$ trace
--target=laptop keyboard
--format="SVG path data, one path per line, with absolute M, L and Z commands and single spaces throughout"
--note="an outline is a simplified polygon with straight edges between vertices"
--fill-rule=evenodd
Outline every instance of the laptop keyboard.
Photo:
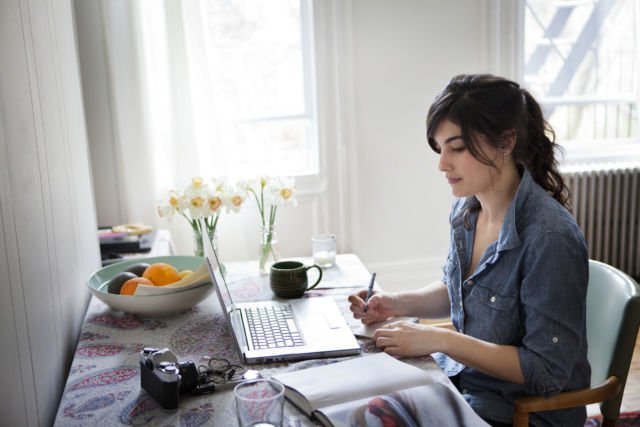
M 291 305 L 276 306 L 252 307 L 245 308 L 247 319 L 253 345 L 255 349 L 263 349 L 302 346 L 304 343 L 294 318 L 293 313 L 293 309 Z

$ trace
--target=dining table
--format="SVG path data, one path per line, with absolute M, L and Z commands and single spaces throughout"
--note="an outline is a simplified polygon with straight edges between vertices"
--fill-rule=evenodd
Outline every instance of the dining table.
M 204 395 L 196 396 L 186 393 L 180 395 L 177 410 L 165 410 L 141 387 L 140 354 L 145 347 L 166 348 L 175 353 L 180 361 L 191 361 L 196 365 L 205 364 L 213 358 L 226 359 L 232 364 L 259 371 L 264 378 L 278 373 L 309 368 L 347 359 L 346 357 L 317 359 L 246 366 L 242 363 L 214 291 L 207 298 L 184 312 L 164 317 L 142 317 L 112 309 L 93 295 L 90 299 L 55 420 L 54 426 L 108 426 L 125 425 L 170 426 L 176 425 L 192 427 L 206 425 L 237 426 L 232 388 Z M 338 254 L 335 265 L 323 269 L 323 278 L 318 286 L 306 292 L 303 298 L 332 296 L 351 327 L 357 329 L 361 322 L 352 317 L 347 296 L 368 286 L 371 275 L 356 254 Z M 228 285 L 235 302 L 276 299 L 269 286 L 269 275 L 259 274 L 258 261 L 225 262 Z M 310 426 L 318 424 L 287 402 L 284 408 L 283 426 Z M 402 360 L 427 371 L 444 383 L 451 383 L 430 356 Z M 361 336 L 358 340 L 361 350 L 359 357 L 380 351 L 369 339 Z M 310 258 L 296 258 L 307 264 L 313 263 Z

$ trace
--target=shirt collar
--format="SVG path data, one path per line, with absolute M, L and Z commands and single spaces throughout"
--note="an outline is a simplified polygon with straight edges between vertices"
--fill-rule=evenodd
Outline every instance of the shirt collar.
M 518 234 L 516 219 L 519 213 L 523 210 L 527 200 L 534 190 L 536 184 L 527 168 L 523 167 L 523 173 L 515 196 L 510 204 L 503 223 L 499 236 L 497 244 L 497 251 L 502 251 L 512 249 L 521 245 L 521 241 Z M 452 221 L 452 226 L 456 227 L 462 225 L 464 220 L 464 213 L 469 209 L 473 211 L 479 206 L 479 202 L 475 196 L 464 199 L 466 200 L 462 201 L 461 209 L 457 212 L 461 213 Z
M 510 205 L 504 220 L 498 241 L 498 250 L 508 250 L 520 246 L 521 244 L 517 228 L 517 222 L 516 218 L 520 217 L 527 208 L 527 202 L 535 192 L 536 184 L 527 168 L 523 166 L 522 168 L 523 172 L 519 186 L 515 196 Z

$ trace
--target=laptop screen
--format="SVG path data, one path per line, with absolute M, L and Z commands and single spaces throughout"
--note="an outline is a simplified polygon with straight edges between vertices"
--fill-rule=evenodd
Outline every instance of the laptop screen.
M 232 297 L 226 283 L 226 280 L 221 272 L 222 268 L 219 267 L 221 264 L 211 240 L 205 235 L 208 233 L 204 233 L 203 236 L 204 248 L 205 256 L 211 278 L 221 303 L 223 309 L 228 317 L 229 313 L 234 309 Z
M 244 360 L 244 352 L 246 348 L 247 342 L 241 320 L 238 315 L 233 315 L 235 308 L 232 298 L 226 283 L 226 280 L 222 271 L 224 267 L 219 261 L 216 250 L 214 249 L 212 241 L 208 238 L 203 238 L 205 258 L 212 282 L 222 309 L 230 329 L 230 333 L 233 338 L 236 349 L 241 360 Z

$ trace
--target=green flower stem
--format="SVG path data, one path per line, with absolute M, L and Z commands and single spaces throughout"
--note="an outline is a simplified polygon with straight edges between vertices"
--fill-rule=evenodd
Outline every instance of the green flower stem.
M 259 199 L 257 194 L 253 189 L 249 189 L 249 190 L 253 195 L 256 201 L 256 203 L 258 207 L 263 228 L 265 225 L 264 210 L 263 205 L 264 207 L 264 200 L 262 192 L 261 191 L 260 199 Z
M 266 214 L 264 192 L 264 186 L 261 182 L 260 191 L 259 195 L 256 190 L 250 188 L 249 191 L 254 197 L 259 210 L 260 217 L 263 235 L 262 236 L 262 245 L 260 253 L 259 264 L 260 272 L 264 274 L 266 271 L 266 264 L 270 254 L 274 260 L 278 257 L 274 249 L 273 244 L 274 227 L 276 216 L 277 206 L 273 205 L 270 206 L 269 217 L 266 219 Z
M 270 253 L 274 255 L 271 242 L 272 240 L 272 232 L 267 232 L 267 241 L 263 244 L 259 263 L 259 267 L 261 272 L 265 272 L 266 262 Z
M 259 268 L 261 273 L 267 273 L 266 268 L 267 261 L 270 254 L 273 260 L 277 260 L 278 256 L 273 246 L 273 239 L 275 231 L 272 223 L 267 227 L 263 227 L 262 245 L 260 255 L 259 264 Z
M 214 236 L 219 218 L 219 213 L 217 213 L 211 217 L 204 217 L 204 225 L 196 219 L 191 219 L 181 211 L 180 213 L 189 223 L 191 225 L 195 240 L 195 256 L 204 256 L 203 236 Z

